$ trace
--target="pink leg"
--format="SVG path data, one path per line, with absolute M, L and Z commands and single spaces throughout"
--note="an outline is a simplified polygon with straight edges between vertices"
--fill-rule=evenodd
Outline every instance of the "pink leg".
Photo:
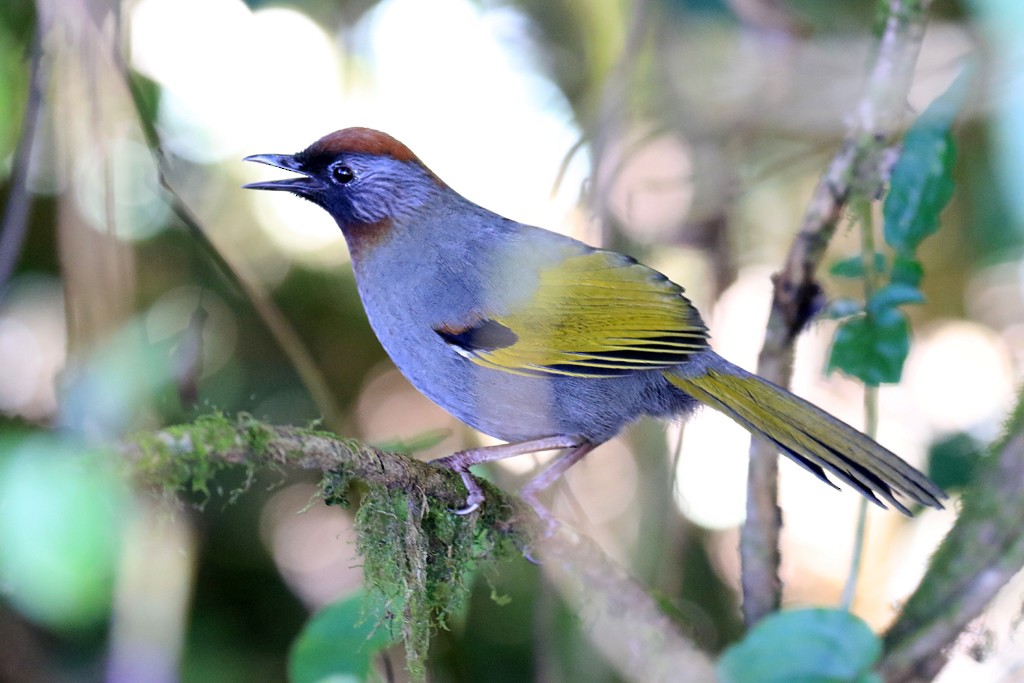
M 474 511 L 484 502 L 484 496 L 480 487 L 474 480 L 468 470 L 469 466 L 524 454 L 553 449 L 572 448 L 576 450 L 581 447 L 580 439 L 562 435 L 533 440 L 465 450 L 457 452 L 449 456 L 433 460 L 431 464 L 449 469 L 459 473 L 467 490 L 468 496 L 464 507 L 455 512 L 463 516 Z M 560 457 L 549 470 L 558 465 L 562 458 Z M 544 477 L 548 469 L 540 475 Z
M 556 521 L 550 511 L 538 501 L 536 494 L 550 486 L 571 467 L 578 462 L 587 454 L 596 448 L 600 444 L 583 443 L 558 456 L 551 464 L 532 479 L 520 490 L 521 497 L 531 505 L 547 526 L 547 535 L 551 534 L 555 527 Z

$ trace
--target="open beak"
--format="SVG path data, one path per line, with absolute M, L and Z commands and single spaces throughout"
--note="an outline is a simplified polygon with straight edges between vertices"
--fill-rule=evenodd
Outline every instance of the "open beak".
M 270 154 L 259 154 L 246 157 L 243 161 L 257 162 L 301 174 L 301 177 L 296 177 L 270 181 L 264 181 L 246 184 L 243 188 L 250 189 L 288 191 L 307 196 L 311 193 L 321 188 L 321 183 L 310 175 L 292 155 Z

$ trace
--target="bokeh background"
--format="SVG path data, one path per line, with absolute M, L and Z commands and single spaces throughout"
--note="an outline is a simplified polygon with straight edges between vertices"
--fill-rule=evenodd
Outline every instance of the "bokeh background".
M 0 254 L 0 623 L 0 679 L 15 681 L 275 681 L 284 679 L 288 647 L 311 612 L 361 586 L 350 512 L 320 505 L 313 478 L 266 472 L 240 497 L 230 472 L 174 509 L 125 485 L 103 444 L 219 409 L 281 424 L 313 423 L 377 444 L 413 446 L 427 459 L 483 440 L 414 391 L 386 359 L 363 317 L 339 231 L 321 210 L 284 194 L 242 191 L 241 184 L 275 176 L 273 170 L 240 162 L 249 153 L 294 152 L 334 129 L 364 124 L 396 135 L 459 193 L 506 216 L 629 252 L 683 284 L 709 322 L 718 352 L 753 369 L 767 318 L 770 284 L 862 85 L 872 45 L 875 3 L 868 0 L 302 0 L 269 2 L 233 0 L 6 0 L 0 8 L 0 202 L 30 212 L 24 244 Z M 956 191 L 938 233 L 923 246 L 926 304 L 912 308 L 914 340 L 902 383 L 880 390 L 880 441 L 957 492 L 1011 405 L 1024 368 L 1024 52 L 1024 8 L 1014 0 L 936 1 L 910 96 L 908 118 L 939 96 L 965 66 L 974 69 L 971 101 L 957 128 Z M 737 530 L 743 516 L 747 436 L 726 419 L 706 412 L 682 426 L 642 422 L 573 469 L 556 493 L 554 507 L 659 596 L 697 642 L 715 652 L 739 636 Z M 481 576 L 466 614 L 436 639 L 430 675 L 436 681 L 619 680 L 587 640 L 585 619 L 569 611 L 540 569 L 520 559 Z M 847 571 L 858 496 L 836 493 L 785 462 L 781 473 L 785 604 L 836 604 Z M 866 562 L 854 611 L 882 629 L 912 588 L 955 512 L 927 511 L 911 520 L 873 509 Z M 1019 639 L 1021 581 L 1016 581 L 961 644 L 942 680 L 1007 680 L 1024 666 Z M 799 342 L 794 390 L 854 424 L 862 424 L 862 387 L 823 370 L 834 323 L 814 324 Z M 492 477 L 512 488 L 539 464 L 530 456 L 492 467 Z M 44 95 L 33 135 L 25 135 L 33 63 L 39 67 Z M 829 262 L 858 253 L 857 230 L 843 227 L 830 249 Z M 161 175 L 206 233 L 206 245 L 175 214 Z M 295 333 L 284 340 L 264 323 L 267 308 L 278 312 Z M 250 286 L 244 293 L 223 276 L 210 245 Z M 856 282 L 827 280 L 828 296 L 857 296 Z M 315 391 L 294 360 L 305 353 L 325 393 Z M 14 185 L 20 151 L 28 160 L 27 195 Z M 492 592 L 513 598 L 499 607 Z

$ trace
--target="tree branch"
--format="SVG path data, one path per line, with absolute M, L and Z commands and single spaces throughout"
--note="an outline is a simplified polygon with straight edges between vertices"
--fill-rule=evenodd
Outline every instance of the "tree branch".
M 1021 532 L 1021 521 L 1024 517 L 1024 498 L 1021 494 L 1021 483 L 1024 479 L 1024 396 L 1022 392 L 1004 437 L 981 462 L 977 477 L 964 497 L 956 524 L 941 544 L 920 584 L 884 637 L 885 652 L 881 666 L 883 680 L 894 682 L 929 680 L 944 666 L 948 658 L 948 649 L 971 620 L 979 616 L 1001 588 L 1024 567 L 1024 536 Z
M 343 439 L 327 432 L 287 426 L 271 426 L 243 416 L 233 420 L 220 415 L 200 417 L 195 423 L 169 427 L 154 433 L 139 434 L 121 445 L 121 452 L 130 462 L 133 477 L 140 485 L 175 491 L 179 489 L 204 490 L 208 479 L 226 466 L 239 465 L 250 471 L 288 468 L 320 471 L 326 475 L 342 473 L 346 477 L 395 491 L 418 490 L 433 500 L 453 508 L 461 507 L 466 495 L 458 476 L 407 456 L 382 450 L 354 440 Z M 528 506 L 482 480 L 490 508 L 501 511 L 500 518 L 510 524 L 533 513 Z
M 265 469 L 298 468 L 324 473 L 324 499 L 344 501 L 349 482 L 355 481 L 409 496 L 409 500 L 424 501 L 427 507 L 458 508 L 464 504 L 466 493 L 458 474 L 405 456 L 311 429 L 269 426 L 243 416 L 233 420 L 214 414 L 188 424 L 136 436 L 120 446 L 133 478 L 144 486 L 167 492 L 186 490 L 206 491 L 212 475 L 228 466 L 242 466 L 251 474 Z M 486 501 L 479 511 L 458 519 L 473 525 L 470 534 L 492 533 L 510 540 L 517 546 L 539 550 L 545 570 L 552 574 L 564 595 L 580 608 L 599 648 L 628 679 L 650 681 L 714 681 L 713 664 L 661 609 L 659 604 L 592 542 L 562 524 L 550 538 L 539 531 L 545 529 L 529 505 L 482 480 Z M 448 553 L 434 552 L 422 557 L 428 563 L 452 561 Z M 415 535 L 429 534 L 431 530 L 419 527 Z
M 546 574 L 554 580 L 561 594 L 580 616 L 598 650 L 629 681 L 708 683 L 718 681 L 710 658 L 681 632 L 679 625 L 671 620 L 640 584 L 607 557 L 595 543 L 563 526 L 560 533 L 543 544 L 542 565 Z
M 773 277 L 774 293 L 765 339 L 758 360 L 757 374 L 777 384 L 788 387 L 791 379 L 795 338 L 821 306 L 821 289 L 815 277 L 851 193 L 861 193 L 874 198 L 885 179 L 884 153 L 892 143 L 905 109 L 906 96 L 910 87 L 931 0 L 889 0 L 888 12 L 864 94 L 849 122 L 843 144 L 818 182 L 782 270 Z M 741 553 L 744 620 L 748 627 L 779 607 L 782 585 L 778 577 L 781 513 L 777 501 L 778 456 L 775 447 L 756 437 L 751 442 L 747 497 L 747 517 L 741 532 Z

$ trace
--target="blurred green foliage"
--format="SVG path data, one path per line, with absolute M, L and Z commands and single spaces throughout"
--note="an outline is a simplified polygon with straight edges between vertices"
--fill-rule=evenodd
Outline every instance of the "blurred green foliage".
M 35 5 L 31 0 L 8 0 L 0 13 L 0 100 L 4 105 L 0 110 L 0 130 L 3 134 L 0 138 L 0 157 L 7 157 L 17 139 L 25 94 L 28 73 L 27 69 L 28 49 L 34 31 Z
M 938 440 L 933 444 L 929 454 L 929 475 L 939 486 L 948 491 L 965 488 L 974 478 L 980 459 L 985 456 L 985 444 L 969 434 L 960 432 Z
M 16 607 L 34 620 L 57 631 L 72 631 L 104 625 L 109 612 L 124 520 L 131 514 L 130 499 L 110 454 L 93 451 L 73 440 L 39 434 L 22 435 L 0 434 L 0 583 Z
M 864 621 L 844 610 L 832 609 L 805 609 L 778 612 L 763 619 L 738 643 L 729 648 L 723 655 L 717 668 L 723 683 L 840 683 L 881 683 L 881 678 L 870 670 L 881 654 L 881 642 Z
M 304 627 L 292 647 L 289 658 L 289 679 L 295 683 L 320 683 L 324 681 L 363 681 L 369 678 L 372 662 L 381 650 L 393 642 L 395 635 L 388 630 L 393 622 L 387 616 L 384 605 L 376 601 L 368 602 L 366 596 L 360 592 L 343 599 L 320 610 Z

